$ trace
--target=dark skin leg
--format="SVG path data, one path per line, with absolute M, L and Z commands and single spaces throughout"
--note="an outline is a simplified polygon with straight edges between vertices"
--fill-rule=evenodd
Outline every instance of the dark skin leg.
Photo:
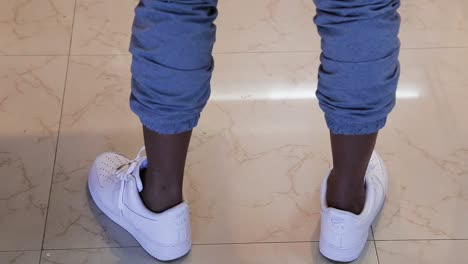
M 378 133 L 367 135 L 337 135 L 331 134 L 331 143 L 333 159 L 333 169 L 328 180 L 326 199 L 329 207 L 351 212 L 355 214 L 360 214 L 364 207 L 366 195 L 364 180 L 365 173 L 375 145 Z
M 144 188 L 140 195 L 144 203 L 149 210 L 160 213 L 182 202 L 183 198 L 182 192 L 185 163 L 191 136 L 191 131 L 173 135 L 162 135 L 143 127 L 145 143 L 148 159 L 148 169 L 142 172 L 142 177 Z M 358 214 L 362 211 L 365 201 L 364 177 L 366 169 L 376 142 L 377 134 L 353 136 L 331 134 L 331 141 L 334 167 L 328 181 L 327 200 L 328 206 Z
M 179 204 L 183 201 L 182 191 L 184 171 L 188 148 L 190 141 L 192 132 L 190 131 L 173 135 L 165 135 L 157 133 L 143 127 L 144 137 L 148 162 L 148 168 L 142 172 L 143 190 L 140 195 L 146 207 L 153 212 L 159 213 L 171 208 Z

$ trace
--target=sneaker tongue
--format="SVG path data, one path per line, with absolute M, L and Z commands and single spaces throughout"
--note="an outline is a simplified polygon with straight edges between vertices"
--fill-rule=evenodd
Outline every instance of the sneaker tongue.
M 138 191 L 139 192 L 141 192 L 143 190 L 143 186 L 140 174 L 141 170 L 147 167 L 147 158 L 145 157 L 138 160 L 137 165 L 132 173 L 135 179 Z

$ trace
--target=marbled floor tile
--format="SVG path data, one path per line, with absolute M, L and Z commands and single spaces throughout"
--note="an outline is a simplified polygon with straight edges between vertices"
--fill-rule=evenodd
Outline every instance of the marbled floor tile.
M 40 55 L 67 55 L 69 48 L 75 0 L 41 0 L 29 1 L 3 0 L 0 12 L 0 54 L 19 55 L 29 54 Z
M 217 56 L 217 67 L 213 83 L 213 96 L 194 135 L 187 165 L 186 198 L 191 205 L 194 243 L 281 241 L 313 241 L 318 239 L 319 202 L 319 186 L 323 175 L 330 165 L 328 139 L 328 133 L 313 93 L 316 84 L 318 53 L 290 54 L 229 54 Z M 90 166 L 97 153 L 113 149 L 133 156 L 142 143 L 140 125 L 128 108 L 130 56 L 102 57 L 84 56 L 71 59 L 63 117 L 46 234 L 45 248 L 96 247 L 122 245 L 135 245 L 134 241 L 89 205 L 86 190 L 86 177 Z
M 86 56 L 84 57 L 71 57 L 66 90 L 55 172 L 53 182 L 48 220 L 46 227 L 45 248 L 97 247 L 102 246 L 127 246 L 138 245 L 129 235 L 101 213 L 93 203 L 89 204 L 86 181 L 88 172 L 95 157 L 102 152 L 114 150 L 125 154 L 134 155 L 142 143 L 141 129 L 136 117 L 129 110 L 128 103 L 130 80 L 130 56 L 114 56 L 100 57 Z
M 214 75 L 212 100 L 205 112 L 192 142 L 188 163 L 186 185 L 186 197 L 192 207 L 193 232 L 196 243 L 283 241 L 304 241 L 317 240 L 319 212 L 319 186 L 323 175 L 329 166 L 328 137 L 317 102 L 313 98 L 318 62 L 318 53 L 303 53 L 301 54 L 251 54 L 221 55 L 216 57 L 218 65 Z
M 401 95 L 407 99 L 400 99 L 387 127 L 380 136 L 379 147 L 390 171 L 390 184 L 387 202 L 382 215 L 375 229 L 375 235 L 377 240 L 455 238 L 464 239 L 468 238 L 468 228 L 465 224 L 468 220 L 468 189 L 467 150 L 460 142 L 460 138 L 450 110 L 451 101 L 445 97 L 446 91 L 466 88 L 467 80 L 466 74 L 462 74 L 462 68 L 468 57 L 466 50 L 452 49 L 450 50 L 419 50 L 403 51 L 401 56 L 402 70 L 400 88 L 409 91 Z
M 188 256 L 176 261 L 170 262 L 176 264 L 216 264 L 220 263 L 227 264 L 328 264 L 336 263 L 326 259 L 318 252 L 318 243 L 272 243 L 268 244 L 244 244 L 206 245 L 194 246 Z M 70 250 L 44 251 L 41 264 L 71 264 L 80 263 L 84 264 L 105 263 L 109 264 L 126 263 L 139 263 L 143 264 L 156 263 L 161 263 L 151 257 L 140 248 L 136 248 L 112 248 L 108 249 Z M 373 242 L 369 242 L 361 258 L 351 263 L 362 264 L 376 264 L 378 263 Z
M 320 43 L 313 20 L 315 13 L 315 8 L 312 0 L 259 0 L 254 2 L 246 0 L 219 0 L 219 16 L 216 22 L 218 29 L 217 43 L 215 47 L 215 52 L 252 52 L 295 51 L 319 51 Z M 404 1 L 400 10 L 402 17 L 402 25 L 401 32 L 402 46 L 406 48 L 417 48 L 457 46 L 468 46 L 468 19 L 466 15 L 468 4 L 463 0 L 450 0 L 443 2 L 424 0 Z M 72 47 L 72 54 L 127 54 L 131 32 L 131 23 L 134 14 L 133 10 L 138 0 L 126 1 L 120 0 L 116 3 L 110 0 L 95 1 L 85 0 L 77 0 L 77 6 Z
M 396 263 L 401 264 L 429 264 L 452 263 L 467 263 L 466 253 L 468 248 L 468 241 L 454 240 L 433 240 L 431 241 L 377 241 L 377 250 L 380 262 L 380 264 L 392 264 Z
M 43 231 L 55 153 L 57 134 L 59 123 L 67 57 L 15 56 L 0 57 L 0 121 L 1 125 L 0 134 L 0 178 L 2 182 L 0 186 L 0 251 L 40 249 L 42 241 Z
M 218 28 L 217 43 L 215 47 L 215 52 L 221 52 L 292 51 L 315 51 L 320 50 L 320 42 L 316 27 L 313 22 L 313 18 L 315 15 L 315 8 L 312 0 L 258 0 L 254 1 L 244 0 L 219 0 L 219 16 L 217 22 Z
M 316 13 L 312 0 L 296 0 L 292 1 L 274 0 L 251 1 L 221 0 L 219 3 L 220 15 L 218 19 L 218 42 L 214 51 L 221 52 L 272 51 L 320 51 L 320 40 L 313 22 L 313 18 Z M 400 10 L 402 21 L 400 36 L 403 48 L 454 47 L 468 47 L 468 2 L 464 0 L 435 1 L 431 0 L 415 0 L 413 1 L 402 1 L 402 6 Z
M 139 0 L 103 0 L 99 1 L 89 0 L 76 0 L 77 2 L 71 54 L 124 54 L 128 53 L 131 33 L 131 26 L 134 13 L 134 9 Z
M 311 0 L 258 0 L 253 2 L 246 0 L 237 1 L 227 0 L 220 0 L 219 5 L 220 14 L 217 21 L 218 31 L 217 42 L 215 52 L 264 51 L 290 51 L 319 50 L 319 39 L 313 22 L 314 8 Z M 122 0 L 117 1 L 107 0 L 96 1 L 86 0 L 77 0 L 77 6 L 71 54 L 77 55 L 88 54 L 127 54 L 131 33 L 131 25 L 137 0 L 128 1 Z
M 0 252 L 0 263 L 5 264 L 38 264 L 39 262 L 40 255 L 40 251 L 17 251 L 13 252 Z
M 417 48 L 440 47 L 468 47 L 468 2 L 464 0 L 450 0 L 444 1 L 422 0 L 413 0 L 411 1 L 401 1 L 402 5 L 400 12 L 402 19 L 402 23 L 400 35 L 403 48 Z
M 466 102 L 468 95 L 468 77 L 466 74 L 466 69 L 468 58 L 468 48 L 462 49 L 448 49 L 432 51 L 428 58 L 432 58 L 433 71 L 438 73 L 431 76 L 433 80 L 437 96 L 441 98 L 445 105 L 443 110 L 447 117 L 452 122 L 458 133 L 459 142 L 464 148 L 464 152 L 459 153 L 465 155 L 465 175 L 468 175 L 468 106 Z

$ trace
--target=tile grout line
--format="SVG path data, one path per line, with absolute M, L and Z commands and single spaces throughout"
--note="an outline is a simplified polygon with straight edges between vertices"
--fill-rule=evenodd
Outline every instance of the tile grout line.
M 416 238 L 414 239 L 382 239 L 376 240 L 374 241 L 381 242 L 409 242 L 428 241 L 468 241 L 468 238 L 453 238 L 455 239 L 448 238 L 444 238 L 436 239 L 438 238 L 432 239 Z
M 468 48 L 468 46 L 438 46 L 434 47 L 402 47 L 401 50 L 430 50 L 447 49 L 464 49 Z
M 237 242 L 229 243 L 230 242 L 222 243 L 196 243 L 192 246 L 206 246 L 229 245 L 254 245 L 277 244 L 303 244 L 318 243 L 318 241 L 281 241 L 279 242 L 243 242 L 235 243 Z M 92 247 L 88 248 L 84 247 L 68 248 L 50 248 L 42 249 L 45 251 L 49 250 L 52 251 L 76 250 L 80 250 L 103 249 L 115 249 L 138 248 L 142 247 L 138 245 L 136 246 L 120 246 L 98 247 Z M 468 241 L 468 239 L 456 239 L 458 240 L 450 239 L 435 239 L 437 240 L 431 239 L 422 239 L 420 240 L 389 240 L 383 242 L 406 242 L 429 241 Z M 35 250 L 17 250 L 20 251 L 37 251 Z M 380 242 L 383 240 L 375 240 L 375 242 Z M 373 240 L 369 240 L 366 242 L 374 242 Z M 7 252 L 17 252 L 15 251 L 4 251 Z
M 41 250 L 39 249 L 40 250 L 36 249 L 20 249 L 16 250 L 0 250 L 0 253 L 7 253 L 22 252 L 37 252 Z
M 100 53 L 92 54 L 48 54 L 4 54 L 0 55 L 0 57 L 26 57 L 31 56 L 29 57 L 40 56 L 65 56 L 78 57 L 83 56 L 81 57 L 94 56 L 132 56 L 129 52 L 125 53 L 114 53 L 104 54 Z M 312 53 L 321 52 L 321 50 L 293 50 L 289 51 L 285 50 L 261 51 L 236 51 L 228 52 L 230 51 L 217 52 L 213 52 L 213 55 L 218 55 L 241 54 L 269 54 L 292 53 Z M 436 47 L 402 47 L 401 50 L 430 50 L 451 49 L 468 49 L 468 46 L 438 46 Z
M 256 242 L 231 242 L 209 243 L 194 243 L 193 246 L 205 246 L 228 245 L 251 245 L 274 244 L 303 244 L 317 243 L 320 241 L 315 240 L 311 241 L 278 241 Z M 138 245 L 133 246 L 124 246 L 92 247 L 86 248 L 88 247 L 63 248 L 53 248 L 31 249 L 5 250 L 0 250 L 0 253 L 19 252 L 23 252 L 46 251 L 48 250 L 53 251 L 76 250 L 106 249 L 115 249 L 138 248 L 142 247 Z M 407 242 L 430 241 L 460 241 L 467 242 L 468 239 L 402 239 L 398 240 L 369 240 L 366 242 Z
M 53 181 L 56 165 L 59 142 L 61 129 L 63 109 L 64 107 L 65 97 L 68 78 L 70 61 L 70 56 L 73 38 L 75 20 L 76 14 L 77 0 L 74 1 L 72 22 L 70 34 L 69 49 L 68 48 L 67 62 L 62 97 L 62 102 L 60 111 L 58 128 L 57 132 L 54 158 L 51 176 L 49 190 L 49 195 L 47 204 L 46 213 L 43 230 L 43 233 L 38 262 L 38 264 L 42 263 L 42 256 L 44 245 L 48 220 L 51 199 L 52 193 L 51 194 L 52 189 Z
M 381 264 L 378 252 L 376 243 L 377 243 L 375 239 L 374 227 L 371 224 L 371 229 L 373 240 L 374 247 L 376 254 L 377 260 L 378 262 L 376 263 Z
M 295 50 L 289 51 L 285 50 L 267 51 L 236 51 L 228 52 L 230 51 L 217 52 L 213 52 L 214 55 L 219 54 L 262 54 L 267 53 L 265 54 L 272 53 L 304 53 L 321 52 L 321 49 L 313 49 L 311 50 Z M 468 46 L 438 46 L 434 47 L 401 47 L 401 50 L 428 50 L 447 49 L 464 49 L 468 48 Z
M 59 57 L 68 57 L 68 54 L 0 54 L 0 57 L 52 57 L 50 56 Z
M 223 243 L 195 243 L 191 246 L 207 246 L 228 245 L 248 245 L 281 244 L 301 244 L 318 243 L 318 241 L 284 241 L 280 242 L 243 242 L 235 243 L 237 242 L 229 243 L 230 242 Z M 138 248 L 143 248 L 139 245 L 135 246 L 112 246 L 106 247 L 76 248 L 51 248 L 43 249 L 43 251 L 48 251 L 46 250 L 55 251 L 76 250 L 83 250 L 104 249 L 117 249 Z

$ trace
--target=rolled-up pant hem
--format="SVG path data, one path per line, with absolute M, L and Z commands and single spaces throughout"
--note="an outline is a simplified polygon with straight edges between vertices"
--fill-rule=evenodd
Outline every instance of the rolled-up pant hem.
M 326 116 L 325 118 L 329 129 L 332 134 L 339 135 L 365 135 L 372 134 L 377 132 L 385 126 L 387 118 L 384 118 L 373 122 L 367 123 L 354 123 L 338 118 L 330 117 Z
M 200 116 L 200 114 L 187 118 L 178 118 L 177 121 L 173 120 L 174 121 L 164 120 L 158 117 L 158 115 L 148 110 L 141 106 L 136 103 L 131 102 L 130 105 L 132 110 L 139 118 L 143 126 L 152 131 L 156 132 L 160 134 L 169 135 L 179 134 L 185 132 L 190 131 L 197 126 Z

